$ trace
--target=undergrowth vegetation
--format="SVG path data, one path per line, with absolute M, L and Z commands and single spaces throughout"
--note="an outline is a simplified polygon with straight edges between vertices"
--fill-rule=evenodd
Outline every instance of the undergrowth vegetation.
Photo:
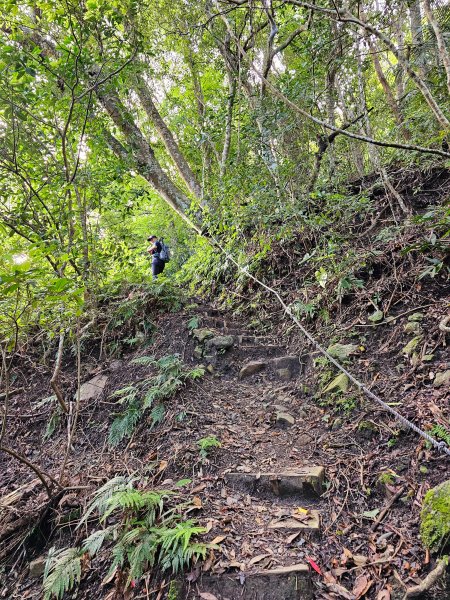
M 108 439 L 110 446 L 116 446 L 125 438 L 129 438 L 148 410 L 150 410 L 148 420 L 150 428 L 164 420 L 165 408 L 164 401 L 168 400 L 189 380 L 195 380 L 202 377 L 205 372 L 204 368 L 198 367 L 187 369 L 177 355 L 169 355 L 159 358 L 144 356 L 133 359 L 130 364 L 148 367 L 153 367 L 157 373 L 128 385 L 115 391 L 111 397 L 116 403 L 125 409 L 121 412 L 116 414 L 109 431 Z
M 110 565 L 105 580 L 119 582 L 118 573 L 125 573 L 124 585 L 125 589 L 154 567 L 176 574 L 200 558 L 204 558 L 211 545 L 198 542 L 196 538 L 207 530 L 196 525 L 195 521 L 184 516 L 192 505 L 189 501 L 181 502 L 176 490 L 149 488 L 147 482 L 135 476 L 127 477 L 118 476 L 110 480 L 96 491 L 78 524 L 77 530 L 96 523 L 98 527 L 76 547 L 57 549 L 53 547 L 49 551 L 44 574 L 44 600 L 60 599 L 80 583 L 83 571 L 90 560 L 103 551 Z

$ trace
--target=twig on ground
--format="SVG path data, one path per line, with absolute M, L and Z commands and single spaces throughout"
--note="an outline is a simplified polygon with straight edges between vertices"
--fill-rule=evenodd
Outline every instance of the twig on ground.
M 403 600 L 409 600 L 410 598 L 414 598 L 419 597 L 431 588 L 444 574 L 446 570 L 448 563 L 448 557 L 444 557 L 438 561 L 436 566 L 426 577 L 419 585 L 408 588 L 404 596 L 403 595 Z
M 407 486 L 403 486 L 393 497 L 381 512 L 375 522 L 372 524 L 371 529 L 372 532 L 376 531 L 376 530 L 390 509 L 397 500 L 401 497 L 405 490 Z

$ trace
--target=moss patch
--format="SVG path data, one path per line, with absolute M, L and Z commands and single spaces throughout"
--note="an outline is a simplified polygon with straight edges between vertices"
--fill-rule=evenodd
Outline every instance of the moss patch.
M 421 517 L 421 538 L 424 545 L 434 551 L 438 551 L 445 548 L 448 544 L 450 540 L 450 479 L 437 486 L 428 492 L 425 496 Z

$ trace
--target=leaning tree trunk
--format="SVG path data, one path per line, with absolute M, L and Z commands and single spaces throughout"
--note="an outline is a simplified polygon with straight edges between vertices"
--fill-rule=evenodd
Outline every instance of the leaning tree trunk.
M 96 94 L 101 105 L 122 133 L 133 152 L 133 156 L 136 163 L 136 169 L 154 188 L 158 193 L 180 217 L 198 232 L 202 231 L 200 226 L 192 222 L 187 213 L 190 206 L 190 200 L 169 178 L 163 170 L 156 158 L 152 148 L 146 140 L 118 96 L 115 90 L 110 89 L 107 91 L 98 87 Z
M 202 195 L 201 187 L 197 181 L 195 175 L 183 155 L 172 133 L 165 123 L 153 101 L 150 89 L 141 75 L 136 75 L 135 90 L 148 117 L 155 127 L 159 135 L 174 163 L 180 175 L 186 184 L 191 193 L 199 200 Z
M 438 48 L 439 56 L 444 68 L 446 73 L 447 83 L 448 90 L 450 95 L 450 55 L 446 47 L 444 38 L 440 27 L 431 9 L 430 0 L 424 0 L 424 7 L 425 13 L 430 24 L 434 32 L 436 39 Z

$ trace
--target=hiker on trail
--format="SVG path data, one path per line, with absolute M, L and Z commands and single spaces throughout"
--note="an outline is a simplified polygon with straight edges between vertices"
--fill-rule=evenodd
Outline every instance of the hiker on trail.
M 152 235 L 146 240 L 152 243 L 147 250 L 152 257 L 152 274 L 153 280 L 157 279 L 158 275 L 162 273 L 165 267 L 165 261 L 161 259 L 162 245 L 157 236 L 156 235 Z
M 147 250 L 152 257 L 152 272 L 153 280 L 156 280 L 158 275 L 162 273 L 165 267 L 165 264 L 170 261 L 171 255 L 169 247 L 164 243 L 163 239 L 159 240 L 157 236 L 153 235 L 147 239 L 152 243 Z

